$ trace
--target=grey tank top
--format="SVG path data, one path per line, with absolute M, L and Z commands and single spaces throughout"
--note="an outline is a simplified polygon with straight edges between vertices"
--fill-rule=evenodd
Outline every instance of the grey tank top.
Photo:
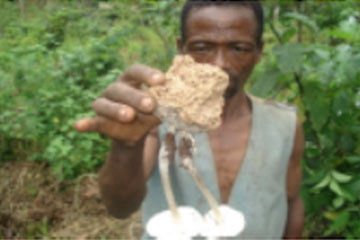
M 228 205 L 242 212 L 245 217 L 246 225 L 244 230 L 236 239 L 257 239 L 262 238 L 281 239 L 284 232 L 287 216 L 286 176 L 289 159 L 292 151 L 295 134 L 296 120 L 296 110 L 289 106 L 267 101 L 250 96 L 252 107 L 252 120 L 249 141 L 245 156 L 241 167 L 235 180 L 229 200 Z M 176 155 L 174 164 L 170 165 L 169 171 L 176 201 L 179 206 L 191 206 L 198 210 L 202 215 L 211 209 L 207 202 L 200 192 L 189 174 L 183 168 L 179 167 L 180 159 Z M 219 203 L 221 202 L 215 165 L 207 133 L 201 133 L 194 136 L 198 150 L 198 154 L 194 156 L 194 163 L 205 184 Z M 168 208 L 161 180 L 157 163 L 147 184 L 147 194 L 142 205 L 142 222 L 144 227 L 153 215 Z M 160 128 L 160 140 L 164 139 L 167 129 L 163 124 Z M 151 239 L 146 231 L 141 239 Z

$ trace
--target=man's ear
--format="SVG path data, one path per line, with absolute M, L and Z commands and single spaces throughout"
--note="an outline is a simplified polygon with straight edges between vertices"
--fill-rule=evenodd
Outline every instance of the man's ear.
M 177 49 L 179 54 L 184 54 L 184 47 L 183 42 L 179 36 L 177 39 Z
M 264 45 L 264 41 L 260 41 L 262 42 L 258 45 L 257 50 L 256 62 L 260 62 L 260 61 L 262 58 Z

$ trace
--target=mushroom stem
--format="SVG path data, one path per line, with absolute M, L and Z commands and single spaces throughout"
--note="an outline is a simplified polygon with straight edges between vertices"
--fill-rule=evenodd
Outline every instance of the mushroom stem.
M 194 180 L 200 190 L 208 202 L 215 215 L 216 221 L 219 224 L 223 223 L 223 220 L 220 212 L 218 203 L 217 202 L 205 185 L 202 180 L 198 172 L 194 166 L 190 157 L 186 157 L 188 158 L 183 159 L 182 163 L 185 168 L 190 174 Z
M 166 142 L 163 142 L 160 148 L 159 159 L 159 168 L 162 182 L 165 194 L 166 199 L 170 210 L 175 222 L 179 223 L 180 221 L 180 216 L 177 207 L 176 203 L 172 189 L 169 174 L 169 158 L 168 160 L 169 155 L 168 151 L 166 147 Z
M 200 176 L 196 168 L 193 163 L 193 160 L 191 150 L 195 150 L 195 142 L 191 135 L 187 133 L 182 133 L 181 136 L 181 141 L 182 145 L 180 148 L 180 154 L 182 157 L 181 164 L 190 174 L 200 190 L 206 199 L 209 204 L 215 215 L 216 221 L 219 224 L 223 223 L 223 221 L 222 217 L 220 213 L 219 206 L 217 202 L 205 185 Z

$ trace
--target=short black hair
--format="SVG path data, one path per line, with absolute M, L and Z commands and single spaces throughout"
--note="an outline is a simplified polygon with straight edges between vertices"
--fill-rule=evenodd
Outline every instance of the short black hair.
M 181 20 L 181 39 L 184 44 L 186 37 L 186 24 L 188 16 L 191 10 L 195 8 L 211 6 L 215 5 L 216 6 L 245 6 L 251 8 L 254 12 L 257 22 L 257 33 L 256 40 L 258 45 L 261 43 L 262 39 L 264 24 L 263 10 L 261 2 L 257 0 L 238 0 L 234 1 L 228 0 L 187 0 L 182 10 L 181 17 L 180 22 Z

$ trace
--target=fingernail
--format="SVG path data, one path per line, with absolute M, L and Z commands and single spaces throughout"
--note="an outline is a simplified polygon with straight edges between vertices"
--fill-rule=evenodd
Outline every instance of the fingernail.
M 119 112 L 121 120 L 122 119 L 127 119 L 128 117 L 128 111 L 125 109 L 121 109 Z
M 158 73 L 154 73 L 152 76 L 152 79 L 153 83 L 157 84 L 162 83 L 164 79 L 162 74 Z
M 75 128 L 79 131 L 83 131 L 87 130 L 88 126 L 88 124 L 86 120 L 80 119 L 82 120 L 78 120 L 75 124 Z
M 147 97 L 145 99 L 144 97 L 141 101 L 141 105 L 144 109 L 145 110 L 152 110 L 153 106 L 154 108 L 153 100 L 151 98 Z

